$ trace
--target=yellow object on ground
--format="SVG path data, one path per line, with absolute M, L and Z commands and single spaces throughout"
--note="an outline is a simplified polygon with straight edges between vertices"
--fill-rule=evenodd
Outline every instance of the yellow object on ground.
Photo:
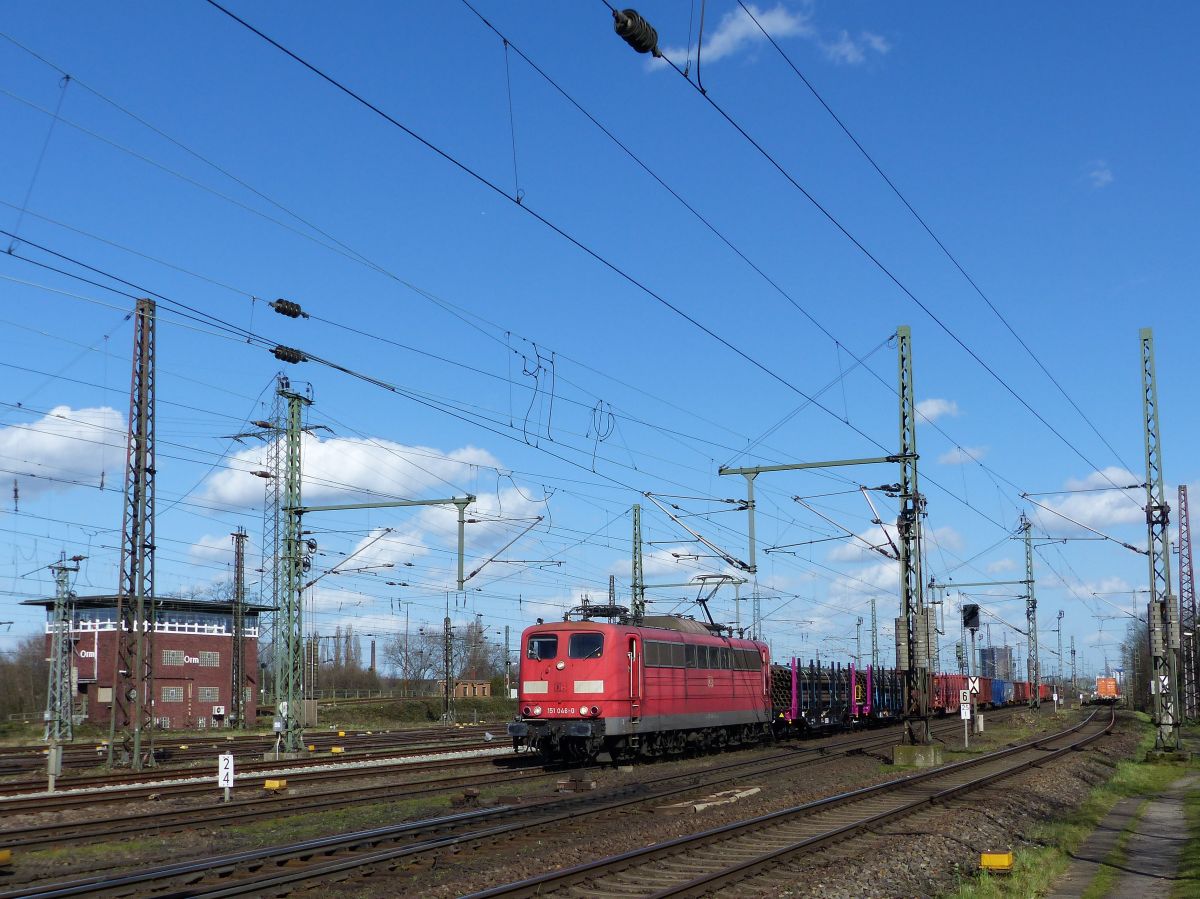
M 264 790 L 272 792 L 278 792 L 287 789 L 287 783 L 286 779 L 278 778 L 280 779 L 266 779 L 264 783 Z
M 344 748 L 340 746 L 332 746 L 330 752 L 336 754 L 344 752 Z
M 981 853 L 980 860 L 980 868 L 991 873 L 1007 873 L 1011 872 L 1013 865 L 1013 853 L 1010 851 L 1003 853 Z

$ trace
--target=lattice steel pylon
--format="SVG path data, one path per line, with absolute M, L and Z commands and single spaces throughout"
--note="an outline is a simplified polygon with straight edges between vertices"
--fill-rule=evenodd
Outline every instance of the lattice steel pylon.
M 239 526 L 236 532 L 231 535 L 234 546 L 234 591 L 232 613 L 233 635 L 233 644 L 231 664 L 231 690 L 230 717 L 235 727 L 243 730 L 247 725 L 245 711 L 246 707 L 245 698 L 246 673 L 244 669 L 245 634 L 245 546 L 247 535 L 245 529 Z
M 276 618 L 275 634 L 276 652 L 282 651 L 283 657 L 277 670 L 281 674 L 275 693 L 278 714 L 281 719 L 284 749 L 288 752 L 304 751 L 303 731 L 304 717 L 304 655 L 303 618 L 304 557 L 300 531 L 302 497 L 301 480 L 301 445 L 303 433 L 302 410 L 312 402 L 311 396 L 289 389 L 281 389 L 280 395 L 287 401 L 286 440 L 286 454 L 284 467 L 282 585 L 282 603 Z
M 1182 638 L 1181 648 L 1182 654 L 1183 710 L 1186 717 L 1195 721 L 1200 715 L 1200 655 L 1197 651 L 1200 637 L 1197 633 L 1198 620 L 1196 594 L 1193 573 L 1193 556 L 1190 532 L 1190 521 L 1187 486 L 1181 484 L 1178 489 L 1178 530 L 1179 586 Z
M 640 625 L 643 621 L 645 609 L 645 587 L 641 522 L 641 504 L 635 504 L 632 508 L 632 555 L 631 618 L 634 625 Z
M 1041 683 L 1037 613 L 1037 604 L 1033 566 L 1032 524 L 1023 512 L 1020 517 L 1020 529 L 1023 534 L 1025 552 L 1026 580 L 1027 591 L 1026 598 L 1027 631 L 1028 641 L 1027 666 L 1027 678 L 1030 685 L 1029 706 L 1035 709 L 1040 708 L 1040 687 Z
M 54 744 L 73 740 L 73 705 L 74 689 L 71 675 L 72 649 L 71 626 L 73 617 L 71 603 L 74 596 L 70 584 L 70 574 L 79 570 L 79 556 L 70 560 L 62 553 L 59 561 L 50 566 L 55 578 L 56 587 L 55 600 L 50 625 L 50 652 L 45 719 L 44 741 Z
M 260 582 L 260 600 L 264 600 L 275 610 L 260 616 L 260 648 L 266 647 L 268 653 L 263 670 L 271 672 L 271 695 L 277 702 L 283 655 L 280 649 L 276 627 L 282 606 L 281 583 L 282 556 L 281 551 L 282 497 L 284 486 L 284 471 L 283 467 L 286 425 L 286 401 L 283 393 L 291 388 L 289 380 L 282 374 L 277 376 L 275 397 L 269 420 L 257 424 L 266 426 L 265 484 L 263 513 L 262 578 Z
M 922 498 L 919 492 L 917 465 L 916 407 L 914 390 L 911 330 L 907 325 L 897 328 L 899 379 L 899 453 L 900 473 L 899 494 L 900 508 L 897 523 L 899 546 L 901 609 L 900 622 L 904 632 L 898 635 L 906 656 L 901 667 L 904 672 L 904 742 L 922 746 L 931 742 L 929 714 L 930 674 L 918 651 L 919 635 L 925 627 L 921 562 L 921 530 Z
M 1073 695 L 1077 690 L 1076 656 L 1075 639 L 1074 635 L 1070 636 L 1070 655 L 1071 677 L 1071 691 Z
M 871 646 L 871 651 L 872 667 L 874 671 L 878 672 L 880 668 L 880 664 L 878 638 L 878 627 L 876 601 L 876 597 L 873 593 L 870 597 Z
M 131 387 L 117 609 L 118 626 L 107 765 L 130 765 L 135 771 L 154 764 L 153 743 L 153 638 L 156 619 L 154 595 L 155 505 L 155 452 L 154 429 L 155 389 L 155 336 L 156 304 L 150 299 L 138 299 L 134 317 L 134 345 Z
M 1062 622 L 1065 615 L 1065 611 L 1060 609 L 1057 613 L 1057 647 L 1058 659 L 1056 667 L 1057 672 L 1056 683 L 1056 692 L 1060 694 L 1060 699 L 1065 699 L 1065 691 L 1063 687 L 1064 673 L 1063 647 L 1062 632 Z
M 1156 728 L 1156 750 L 1177 750 L 1180 745 L 1179 684 L 1178 673 L 1179 621 L 1177 602 L 1171 590 L 1169 535 L 1169 507 L 1165 498 L 1153 336 L 1151 328 L 1140 330 L 1142 400 L 1146 463 L 1146 513 L 1151 597 L 1148 606 L 1149 637 L 1152 660 L 1151 690 L 1153 721 Z

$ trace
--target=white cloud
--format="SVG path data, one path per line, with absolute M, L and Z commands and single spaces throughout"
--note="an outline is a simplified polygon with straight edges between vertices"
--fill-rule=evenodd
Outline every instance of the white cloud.
M 1017 570 L 1018 566 L 1014 559 L 1006 558 L 989 563 L 986 567 L 986 571 L 990 574 L 997 574 L 1009 572 Z
M 723 16 L 714 29 L 706 31 L 702 52 L 703 63 L 709 63 L 735 54 L 749 46 L 764 42 L 766 38 L 761 30 L 744 10 L 739 7 Z M 766 11 L 753 4 L 748 4 L 748 8 L 764 29 L 777 39 L 791 36 L 815 37 L 815 33 L 806 14 L 791 11 L 781 4 Z M 663 48 L 663 54 L 673 61 L 683 60 L 690 52 L 684 47 Z M 695 54 L 694 46 L 691 53 Z
M 853 37 L 843 29 L 835 40 L 822 42 L 822 48 L 829 59 L 838 64 L 860 65 L 865 62 L 871 53 L 883 55 L 891 50 L 891 45 L 883 36 L 869 32 L 861 32 L 858 37 Z
M 451 488 L 446 484 L 474 477 L 473 466 L 499 468 L 499 461 L 484 449 L 465 447 L 447 453 L 429 447 L 409 446 L 381 439 L 325 438 L 305 434 L 302 443 L 303 494 L 306 502 L 321 503 L 374 492 L 419 498 L 433 490 L 444 496 Z M 235 506 L 257 506 L 263 502 L 263 481 L 249 472 L 266 468 L 264 445 L 241 450 L 229 459 L 230 468 L 217 473 L 208 482 L 205 497 L 212 501 Z
M 189 549 L 189 556 L 195 561 L 200 562 L 224 564 L 232 563 L 233 557 L 233 546 L 231 537 L 228 533 L 220 535 L 205 535 L 199 538 Z
M 831 602 L 842 602 L 861 597 L 872 592 L 896 594 L 898 590 L 898 562 L 880 558 L 877 563 L 856 571 L 853 577 L 838 577 L 830 584 L 828 595 Z M 889 614 L 880 612 L 880 621 L 888 620 Z
M 1094 189 L 1102 189 L 1110 185 L 1114 180 L 1114 175 L 1108 163 L 1102 160 L 1097 160 L 1092 162 L 1088 165 L 1086 175 Z
M 858 534 L 857 539 L 847 536 L 845 541 L 835 546 L 828 554 L 827 560 L 837 562 L 878 562 L 882 557 L 867 546 L 877 546 L 890 554 L 891 549 L 884 534 L 885 529 L 894 544 L 898 542 L 898 532 L 895 526 L 889 523 L 874 525 Z
M 706 30 L 701 56 L 705 64 L 733 56 L 766 41 L 763 28 L 776 40 L 791 37 L 799 37 L 815 42 L 830 60 L 838 64 L 859 65 L 867 61 L 872 55 L 881 56 L 890 52 L 891 44 L 883 35 L 863 30 L 855 37 L 844 29 L 831 38 L 824 38 L 808 13 L 790 10 L 782 4 L 766 10 L 750 3 L 748 7 L 754 19 L 739 7 L 725 14 L 714 29 Z M 695 45 L 690 49 L 683 47 L 664 47 L 662 51 L 666 57 L 680 65 L 685 58 L 697 54 Z M 648 62 L 651 69 L 665 65 L 664 61 L 655 59 Z
M 984 446 L 974 447 L 961 447 L 957 446 L 938 457 L 937 461 L 941 464 L 952 465 L 960 465 L 980 461 L 986 456 L 988 448 Z
M 102 473 L 106 473 L 106 485 L 120 487 L 123 482 L 124 461 L 123 456 L 126 427 L 123 416 L 111 407 L 101 407 L 74 409 L 62 404 L 34 422 L 0 428 L 0 466 L 19 473 L 11 476 L 18 482 L 20 499 L 28 499 L 47 492 L 71 489 L 75 485 L 64 481 L 80 482 L 84 485 L 99 486 Z
M 860 34 L 863 42 L 873 50 L 881 54 L 885 54 L 891 50 L 891 44 L 881 35 L 865 31 Z
M 1038 502 L 1055 512 L 1093 528 L 1102 529 L 1108 526 L 1145 522 L 1142 490 L 1135 488 L 1128 490 L 1104 489 L 1094 492 L 1065 494 L 1058 498 L 1039 498 Z M 1069 479 L 1065 485 L 1066 490 L 1087 490 L 1097 488 L 1112 488 L 1113 484 L 1123 487 L 1138 483 L 1140 479 L 1123 468 L 1111 466 L 1099 472 L 1094 472 L 1082 479 Z M 1053 533 L 1076 532 L 1080 530 L 1064 518 L 1035 507 L 1034 517 L 1042 528 Z
M 961 551 L 965 547 L 965 542 L 961 534 L 951 526 L 944 526 L 932 529 L 929 533 L 932 545 L 953 552 Z
M 959 413 L 959 408 L 956 401 L 939 398 L 932 398 L 918 401 L 916 405 L 916 412 L 919 418 L 931 423 L 942 417 L 957 417 Z

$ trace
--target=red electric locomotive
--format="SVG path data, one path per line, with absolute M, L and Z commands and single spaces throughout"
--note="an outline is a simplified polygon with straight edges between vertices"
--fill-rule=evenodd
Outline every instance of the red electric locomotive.
M 523 631 L 518 686 L 519 717 L 507 727 L 516 751 L 531 746 L 548 759 L 579 763 L 589 761 L 605 750 L 615 760 L 660 756 L 755 742 L 768 735 L 771 718 L 768 647 L 760 642 L 725 636 L 692 619 L 663 616 L 646 618 L 641 626 L 585 620 L 538 624 Z

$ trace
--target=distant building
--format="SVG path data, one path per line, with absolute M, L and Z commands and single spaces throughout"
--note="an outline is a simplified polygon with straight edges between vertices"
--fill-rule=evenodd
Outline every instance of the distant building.
M 219 728 L 233 724 L 233 602 L 158 597 L 153 642 L 153 692 L 151 707 L 156 726 L 165 729 Z M 73 648 L 71 667 L 76 720 L 105 726 L 110 721 L 117 646 L 117 596 L 76 597 L 72 602 L 71 633 Z M 245 603 L 244 616 L 242 677 L 247 721 L 254 723 L 256 715 L 256 695 L 259 682 L 258 656 L 259 614 L 270 607 Z M 46 639 L 49 654 L 54 599 L 27 600 L 23 604 L 47 608 Z
M 486 680 L 477 680 L 459 679 L 454 682 L 454 696 L 459 698 L 486 697 L 491 696 L 491 682 Z M 437 681 L 438 695 L 444 695 L 445 687 L 445 678 Z
M 1013 681 L 1013 649 L 1007 645 L 980 648 L 980 672 L 982 676 L 1007 681 Z

